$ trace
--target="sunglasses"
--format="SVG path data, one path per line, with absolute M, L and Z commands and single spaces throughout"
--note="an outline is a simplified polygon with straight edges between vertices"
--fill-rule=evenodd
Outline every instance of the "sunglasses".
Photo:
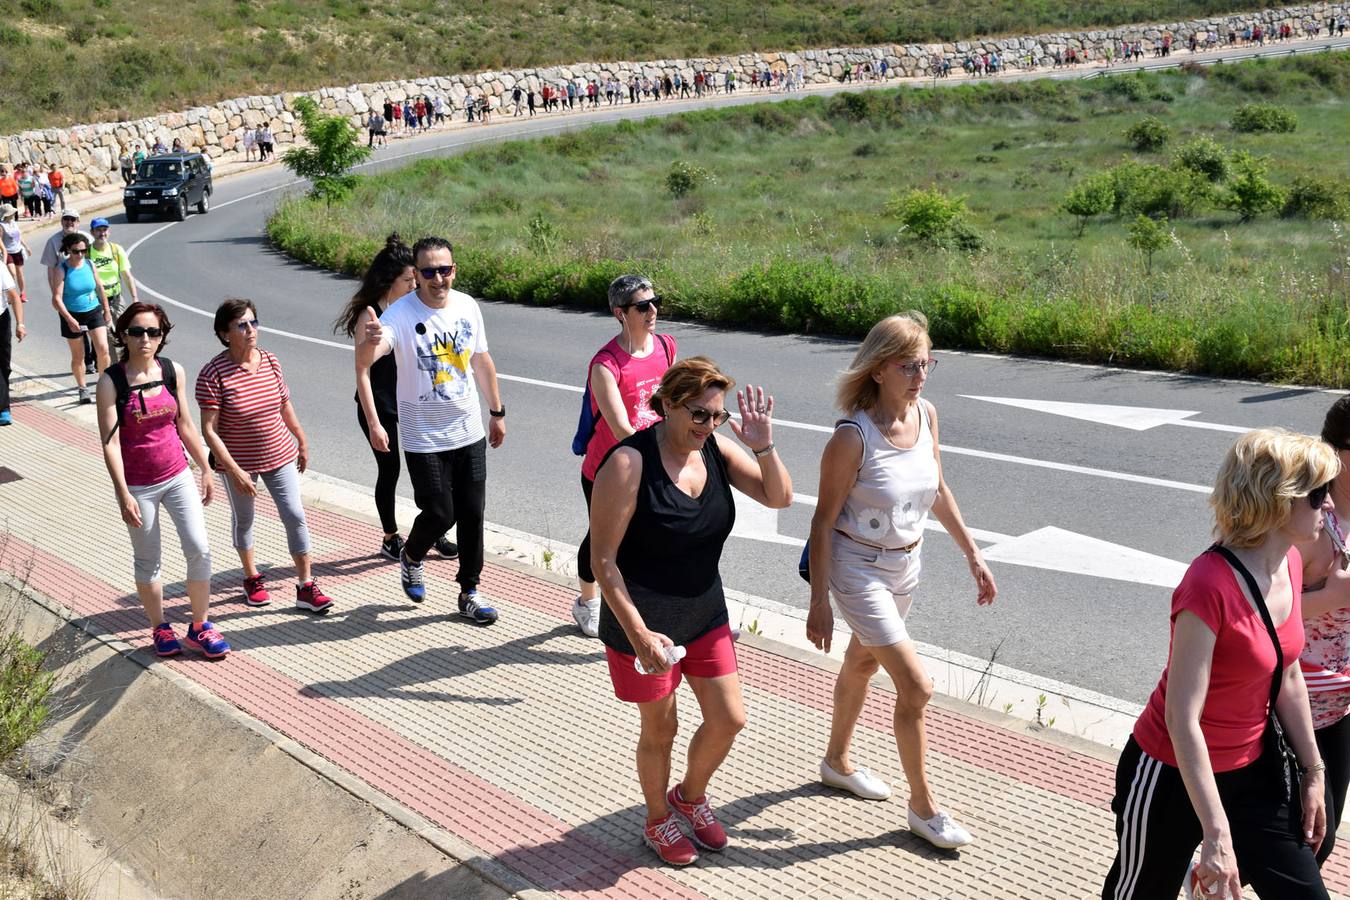
M 651 298 L 627 304 L 623 307 L 626 310 L 631 309 L 635 309 L 639 312 L 645 314 L 653 308 L 658 308 L 663 299 L 660 295 L 655 295 Z
M 87 252 L 87 248 L 83 247 L 78 248 L 72 247 L 67 252 L 68 255 L 82 255 Z
M 237 323 L 235 327 L 240 333 L 246 333 L 251 330 L 258 330 L 259 326 L 259 322 L 257 318 L 244 320 Z
M 419 268 L 418 271 L 424 279 L 429 281 L 434 279 L 438 275 L 442 278 L 447 278 L 457 269 L 455 264 L 439 266 Z
M 1323 505 L 1329 492 L 1331 486 L 1330 482 L 1312 490 L 1307 496 L 1308 502 L 1313 509 L 1320 509 Z
M 922 362 L 897 363 L 896 368 L 908 377 L 916 377 L 922 372 L 926 374 L 931 373 L 937 364 L 937 359 L 929 359 Z
M 131 326 L 126 329 L 126 334 L 132 337 L 138 338 L 147 337 L 152 339 L 156 339 L 162 337 L 164 333 L 163 329 L 159 327 Z
M 705 425 L 711 420 L 716 428 L 729 420 L 731 413 L 725 409 L 715 413 L 710 410 L 700 407 L 686 406 L 692 422 L 697 425 Z

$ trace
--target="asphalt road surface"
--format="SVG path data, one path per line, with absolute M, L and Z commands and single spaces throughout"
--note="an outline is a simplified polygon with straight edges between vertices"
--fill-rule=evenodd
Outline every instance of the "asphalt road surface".
M 923 549 L 924 580 L 908 622 L 916 639 L 985 659 L 994 651 L 1002 664 L 1134 702 L 1144 701 L 1166 658 L 1169 592 L 1185 565 L 1210 542 L 1207 491 L 1222 455 L 1239 430 L 1272 424 L 1315 433 L 1336 393 L 945 351 L 924 393 L 939 409 L 945 475 L 990 561 L 1001 591 L 994 606 L 980 609 L 963 559 L 946 536 L 931 531 Z M 372 486 L 374 463 L 355 422 L 352 351 L 330 325 L 355 282 L 294 263 L 266 246 L 263 219 L 286 191 L 302 190 L 284 171 L 268 169 L 218 182 L 212 212 L 175 225 L 150 221 L 131 226 L 114 214 L 114 240 L 131 249 L 143 296 L 167 304 L 176 326 L 167 355 L 185 364 L 190 375 L 220 349 L 207 318 L 227 295 L 255 298 L 264 328 L 263 345 L 278 354 L 310 441 L 314 470 Z M 616 330 L 608 315 L 487 303 L 483 315 L 509 410 L 506 446 L 489 454 L 488 520 L 552 540 L 576 545 L 586 530 L 577 459 L 570 452 L 587 360 Z M 724 581 L 732 589 L 802 608 L 808 598 L 795 566 L 813 509 L 819 455 L 838 412 L 831 407 L 833 380 L 856 348 L 850 343 L 820 337 L 753 333 L 666 321 L 685 355 L 708 354 L 742 383 L 764 384 L 777 398 L 776 443 L 794 478 L 799 501 L 778 515 L 741 502 L 740 524 L 723 557 Z M 527 120 L 400 141 L 379 153 L 369 168 L 385 168 L 413 155 L 453 153 L 472 144 L 560 131 L 619 118 L 676 112 L 694 103 L 662 103 L 562 118 Z M 70 384 L 65 350 L 41 287 L 28 303 L 30 337 L 16 353 L 16 364 Z M 773 96 L 746 94 L 720 102 L 760 102 Z M 30 286 L 46 280 L 30 262 Z

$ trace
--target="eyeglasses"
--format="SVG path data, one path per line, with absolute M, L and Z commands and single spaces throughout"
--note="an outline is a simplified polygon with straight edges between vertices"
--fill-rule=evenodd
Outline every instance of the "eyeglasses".
M 456 270 L 456 264 L 438 266 L 419 268 L 418 271 L 424 279 L 429 281 L 434 279 L 438 275 L 442 278 L 447 278 Z
M 639 312 L 645 314 L 653 308 L 658 308 L 663 299 L 660 295 L 655 295 L 651 298 L 626 304 L 623 308 L 626 310 L 631 309 L 635 309 Z
M 720 426 L 729 420 L 731 413 L 725 409 L 715 412 L 701 407 L 685 406 L 693 423 L 697 425 L 703 425 L 712 420 L 714 427 Z
M 912 378 L 916 377 L 922 372 L 926 374 L 930 374 L 936 366 L 938 361 L 931 358 L 922 362 L 899 363 L 895 364 L 897 369 L 908 377 Z
M 163 336 L 163 329 L 159 327 L 129 326 L 125 332 L 129 336 L 137 338 L 147 337 L 152 339 L 156 339 Z
M 257 318 L 244 320 L 236 323 L 236 329 L 242 333 L 246 333 L 251 330 L 257 330 L 259 327 L 259 322 Z
M 1327 483 L 1311 491 L 1307 496 L 1308 502 L 1313 509 L 1320 509 L 1324 503 L 1330 490 L 1331 484 Z
M 87 247 L 73 247 L 67 250 L 67 255 L 84 255 L 87 251 Z

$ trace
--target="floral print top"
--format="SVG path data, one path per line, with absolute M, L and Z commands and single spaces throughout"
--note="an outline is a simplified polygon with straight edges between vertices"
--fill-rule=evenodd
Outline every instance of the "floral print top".
M 1332 610 L 1306 622 L 1306 645 L 1300 661 L 1308 691 L 1314 727 L 1320 729 L 1331 726 L 1350 713 L 1350 608 L 1344 607 Z M 1350 555 L 1346 543 L 1346 528 L 1333 511 L 1325 513 L 1326 528 L 1339 554 L 1338 567 L 1344 570 L 1350 562 Z

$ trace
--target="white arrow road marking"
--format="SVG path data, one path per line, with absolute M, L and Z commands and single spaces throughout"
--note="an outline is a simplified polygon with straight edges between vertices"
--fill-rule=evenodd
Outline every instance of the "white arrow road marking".
M 1174 425 L 1237 433 L 1245 433 L 1252 428 L 1213 423 L 1189 421 L 1189 417 L 1200 414 L 1194 411 L 1141 407 L 969 395 L 960 395 L 966 398 L 1026 409 L 1139 431 L 1143 431 L 1164 425 Z

